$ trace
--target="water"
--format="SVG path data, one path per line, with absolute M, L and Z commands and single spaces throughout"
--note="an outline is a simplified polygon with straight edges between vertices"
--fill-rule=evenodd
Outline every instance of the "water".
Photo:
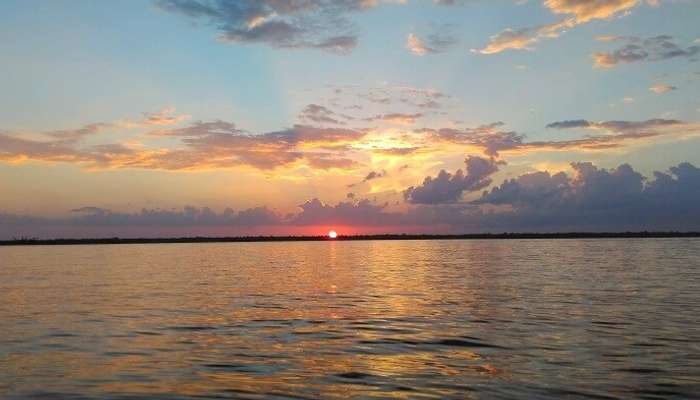
M 483 398 L 487 399 L 588 398 L 700 398 L 700 240 L 694 239 L 603 240 L 519 240 L 188 244 L 0 248 L 0 399 L 79 399 L 324 398 Z

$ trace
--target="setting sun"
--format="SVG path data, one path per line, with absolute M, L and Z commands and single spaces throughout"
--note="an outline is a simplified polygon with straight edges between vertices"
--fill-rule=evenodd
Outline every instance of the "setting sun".
M 330 239 L 334 239 L 337 238 L 338 235 L 336 231 L 332 230 L 328 232 L 328 236 Z

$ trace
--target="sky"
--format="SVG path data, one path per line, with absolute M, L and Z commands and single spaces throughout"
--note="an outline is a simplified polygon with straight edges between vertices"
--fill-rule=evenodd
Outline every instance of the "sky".
M 0 237 L 122 237 L 323 234 L 333 228 L 341 234 L 608 231 L 643 230 L 700 230 L 700 24 L 700 1 L 688 0 L 131 0 L 115 2 L 79 0 L 3 0 L 0 5 Z

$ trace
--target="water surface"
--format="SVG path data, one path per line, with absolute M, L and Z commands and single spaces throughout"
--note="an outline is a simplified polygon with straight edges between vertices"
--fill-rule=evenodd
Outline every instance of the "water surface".
M 445 398 L 526 399 L 549 398 L 697 398 L 700 391 L 700 239 L 482 240 L 124 245 L 0 248 L 0 399 L 173 399 L 234 398 L 250 399 Z

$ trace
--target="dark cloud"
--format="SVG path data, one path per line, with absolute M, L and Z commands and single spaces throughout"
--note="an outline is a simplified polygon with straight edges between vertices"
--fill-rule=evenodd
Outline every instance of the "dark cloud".
M 665 230 L 669 229 L 690 230 L 700 228 L 700 170 L 689 163 L 684 163 L 672 168 L 667 173 L 657 172 L 651 182 L 627 164 L 609 170 L 596 167 L 590 163 L 571 163 L 576 175 L 570 177 L 563 173 L 553 175 L 543 172 L 525 174 L 515 179 L 509 180 L 487 192 L 473 203 L 507 206 L 511 209 L 507 212 L 484 215 L 480 218 L 485 223 L 508 225 L 517 230 Z
M 361 182 L 347 185 L 348 188 L 352 188 L 357 186 L 360 184 L 365 183 L 369 181 L 385 177 L 387 176 L 387 172 L 385 170 L 379 171 L 381 172 L 373 171 L 369 172 L 363 179 Z
M 490 176 L 498 171 L 498 162 L 492 159 L 488 159 L 470 156 L 466 158 L 465 162 L 466 166 L 466 173 L 459 169 L 454 175 L 442 169 L 435 178 L 427 176 L 420 186 L 408 188 L 404 193 L 404 197 L 409 203 L 418 204 L 435 204 L 456 202 L 460 200 L 464 192 L 471 192 L 483 189 L 492 183 Z
M 348 53 L 357 46 L 357 39 L 354 29 L 348 18 L 348 14 L 364 10 L 373 7 L 382 1 L 352 0 L 289 0 L 285 1 L 275 0 L 158 0 L 155 5 L 168 12 L 177 13 L 198 21 L 204 21 L 216 27 L 221 40 L 236 43 L 259 43 L 280 48 L 314 48 L 341 54 Z
M 375 171 L 371 171 L 371 172 L 367 174 L 363 180 L 363 182 L 365 182 L 376 179 L 384 177 L 388 174 L 387 173 L 386 171 L 377 172 Z
M 653 179 L 648 179 L 626 164 L 610 169 L 600 168 L 588 162 L 571 163 L 574 174 L 541 172 L 526 173 L 485 191 L 477 200 L 456 203 L 462 192 L 488 186 L 492 172 L 497 166 L 490 160 L 473 158 L 468 164 L 467 174 L 455 179 L 456 174 L 430 180 L 439 180 L 448 188 L 439 190 L 436 183 L 420 186 L 433 189 L 431 199 L 445 201 L 413 206 L 404 212 L 390 211 L 386 203 L 380 204 L 366 200 L 354 201 L 354 195 L 347 194 L 348 201 L 331 205 L 314 198 L 302 204 L 297 212 L 284 216 L 266 207 L 259 207 L 238 211 L 227 209 L 219 213 L 208 208 L 188 207 L 178 210 L 145 209 L 134 213 L 121 213 L 94 206 L 84 207 L 73 210 L 77 215 L 61 218 L 44 218 L 0 213 L 0 238 L 10 238 L 23 235 L 47 237 L 70 236 L 71 232 L 89 232 L 90 236 L 125 235 L 135 227 L 143 228 L 140 233 L 161 237 L 166 231 L 181 236 L 199 232 L 220 232 L 219 228 L 241 228 L 240 233 L 258 227 L 286 227 L 324 225 L 382 227 L 419 227 L 422 232 L 433 232 L 441 226 L 454 233 L 520 231 L 545 232 L 563 231 L 700 230 L 700 169 L 689 163 L 682 163 L 664 172 L 655 172 Z M 196 230 L 208 226 L 208 230 Z
M 658 36 L 645 39 L 634 37 L 603 37 L 603 40 L 611 42 L 623 41 L 627 43 L 622 47 L 611 52 L 598 52 L 593 54 L 594 66 L 602 68 L 611 68 L 621 64 L 640 62 L 668 60 L 674 58 L 687 58 L 691 59 L 700 53 L 700 45 L 692 45 L 687 47 L 683 47 L 675 43 L 672 36 L 666 35 L 660 35 Z
M 586 120 L 581 119 L 577 120 L 560 121 L 548 124 L 546 127 L 549 128 L 559 129 L 580 128 L 586 128 L 590 127 L 590 122 Z
M 145 209 L 135 213 L 121 213 L 98 207 L 89 206 L 76 209 L 70 211 L 81 215 L 60 219 L 52 219 L 36 217 L 16 217 L 0 214 L 0 225 L 12 226 L 28 223 L 32 225 L 52 224 L 50 225 L 97 226 L 107 227 L 120 226 L 204 226 L 229 225 L 242 226 L 273 225 L 283 223 L 282 217 L 273 211 L 265 207 L 257 207 L 236 212 L 229 208 L 218 213 L 206 207 L 201 208 L 188 206 L 179 210 Z
M 327 205 L 317 199 L 313 199 L 301 205 L 300 204 L 301 212 L 293 216 L 289 221 L 289 225 L 328 225 L 353 226 L 402 225 L 402 215 L 398 213 L 391 213 L 386 211 L 387 204 L 378 205 L 373 203 L 366 199 L 355 202 L 341 202 L 335 205 Z
M 301 111 L 300 118 L 305 121 L 322 124 L 345 124 L 345 122 L 339 120 L 335 112 L 323 106 L 315 104 L 309 104 Z

